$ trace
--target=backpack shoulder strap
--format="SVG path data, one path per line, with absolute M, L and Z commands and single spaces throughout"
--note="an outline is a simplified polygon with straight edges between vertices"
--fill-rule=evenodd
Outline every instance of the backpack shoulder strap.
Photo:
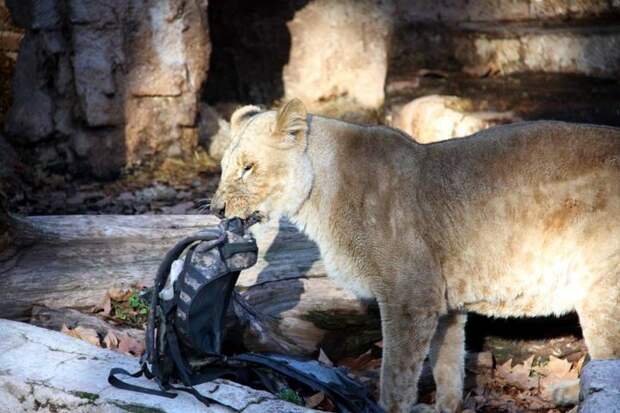
M 168 392 L 163 389 L 159 390 L 140 386 L 128 383 L 123 381 L 116 376 L 121 375 L 127 376 L 135 378 L 143 376 L 149 378 L 153 377 L 144 363 L 141 369 L 134 373 L 131 373 L 124 369 L 120 368 L 112 368 L 109 373 L 108 378 L 108 383 L 114 387 L 121 389 L 165 397 L 170 399 L 177 397 L 177 394 Z

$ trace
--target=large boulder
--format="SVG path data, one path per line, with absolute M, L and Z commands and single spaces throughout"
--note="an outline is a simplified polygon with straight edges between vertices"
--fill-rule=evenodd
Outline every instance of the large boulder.
M 410 135 L 419 143 L 430 143 L 448 139 L 467 136 L 492 126 L 513 122 L 520 119 L 511 112 L 475 111 L 472 101 L 454 96 L 431 95 L 416 99 L 402 107 L 395 117 L 393 125 Z
M 579 413 L 620 413 L 620 359 L 614 360 L 595 360 L 588 363 L 584 368 L 581 375 L 581 391 Z
M 278 399 L 270 393 L 256 390 L 225 380 L 220 380 L 196 386 L 198 390 L 218 402 L 207 407 L 189 394 L 181 392 L 173 399 L 123 390 L 110 386 L 107 381 L 108 371 L 115 366 L 133 371 L 138 369 L 138 359 L 96 347 L 72 337 L 19 322 L 0 320 L 0 409 L 0 413 L 34 412 L 79 413 L 151 412 L 216 413 L 240 412 L 249 413 L 301 413 L 314 411 Z M 157 384 L 140 377 L 140 379 L 130 379 L 133 384 L 157 389 Z
M 316 0 L 309 3 L 302 9 L 298 11 L 288 25 L 291 35 L 291 49 L 289 61 L 284 68 L 283 77 L 286 98 L 298 97 L 310 105 L 333 98 L 344 96 L 357 103 L 363 108 L 379 108 L 384 102 L 384 84 L 387 71 L 389 43 L 393 17 L 393 1 L 353 1 Z

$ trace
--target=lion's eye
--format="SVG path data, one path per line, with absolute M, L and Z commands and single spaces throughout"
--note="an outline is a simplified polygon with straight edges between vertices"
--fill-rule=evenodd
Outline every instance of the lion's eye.
M 241 173 L 241 178 L 244 178 L 250 173 L 254 166 L 254 164 L 250 163 L 244 166 Z

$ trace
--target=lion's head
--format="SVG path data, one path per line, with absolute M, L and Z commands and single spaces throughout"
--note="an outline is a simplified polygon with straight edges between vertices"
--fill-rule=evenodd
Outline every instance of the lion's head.
M 222 170 L 220 183 L 215 195 L 211 202 L 211 211 L 224 212 L 225 217 L 236 217 L 247 218 L 254 213 L 265 219 L 281 216 L 289 216 L 295 214 L 308 196 L 312 183 L 313 175 L 309 158 L 306 153 L 306 133 L 308 129 L 307 112 L 302 102 L 294 98 L 277 111 L 263 111 L 255 106 L 246 106 L 235 111 L 231 117 L 231 142 L 226 151 L 222 160 Z

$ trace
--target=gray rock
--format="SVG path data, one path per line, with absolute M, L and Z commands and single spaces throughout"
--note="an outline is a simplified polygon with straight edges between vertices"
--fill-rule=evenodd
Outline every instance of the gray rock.
M 138 359 L 96 347 L 67 335 L 14 321 L 0 320 L 0 402 L 0 413 L 33 412 L 42 407 L 58 413 L 111 413 L 131 411 L 200 413 L 249 412 L 256 413 L 279 412 L 301 413 L 314 411 L 285 402 L 266 392 L 256 390 L 225 380 L 219 380 L 198 386 L 199 390 L 219 403 L 206 407 L 191 395 L 180 392 L 176 398 L 171 399 L 117 389 L 107 383 L 107 374 L 112 367 L 119 367 L 132 371 L 138 369 Z M 141 378 L 131 380 L 132 383 L 151 388 L 158 388 L 153 382 Z
M 73 65 L 77 93 L 83 114 L 88 125 L 94 127 L 120 125 L 123 121 L 123 107 L 118 95 L 114 77 L 114 66 L 123 64 L 124 58 L 122 51 L 122 36 L 120 30 L 94 30 L 78 26 L 73 29 L 73 48 L 74 52 Z
M 579 408 L 579 413 L 616 413 L 620 412 L 620 359 L 615 360 L 594 360 L 588 363 L 584 368 L 581 375 L 581 392 L 580 396 L 581 402 Z
M 17 164 L 17 155 L 12 147 L 6 140 L 0 132 L 0 192 L 1 193 L 6 180 L 14 176 L 15 172 L 15 167 Z M 0 194 L 0 198 L 2 195 Z
M 180 203 L 171 207 L 166 208 L 162 208 L 163 211 L 168 214 L 187 214 L 190 210 L 194 208 L 195 204 L 191 201 L 186 202 Z
M 58 8 L 59 1 L 55 0 L 6 0 L 5 3 L 10 11 L 13 20 L 16 25 L 23 28 L 32 29 L 56 29 L 60 27 L 62 23 L 62 18 Z
M 53 102 L 45 83 L 47 78 L 44 66 L 45 60 L 41 57 L 42 39 L 43 34 L 33 33 L 27 33 L 22 41 L 13 79 L 13 103 L 7 117 L 5 130 L 8 135 L 23 137 L 33 142 L 46 138 L 54 131 L 53 115 L 54 107 Z
M 167 201 L 172 200 L 176 198 L 177 192 L 173 188 L 159 184 L 155 185 L 135 192 L 135 197 L 138 202 Z
M 88 24 L 96 27 L 121 25 L 123 16 L 126 14 L 126 9 L 128 2 L 123 0 L 119 1 L 115 0 L 103 2 L 95 0 L 72 0 L 68 2 L 69 4 L 69 18 L 73 24 Z
M 418 26 L 397 33 L 393 46 L 395 51 L 390 64 L 389 78 L 400 80 L 415 77 L 423 70 L 431 69 L 440 73 L 448 73 L 461 70 L 475 76 L 538 73 L 577 75 L 616 79 L 620 70 L 620 26 L 594 22 L 590 25 L 565 22 L 552 27 L 547 27 L 536 21 L 527 23 L 465 23 L 449 31 L 439 25 L 429 26 Z

